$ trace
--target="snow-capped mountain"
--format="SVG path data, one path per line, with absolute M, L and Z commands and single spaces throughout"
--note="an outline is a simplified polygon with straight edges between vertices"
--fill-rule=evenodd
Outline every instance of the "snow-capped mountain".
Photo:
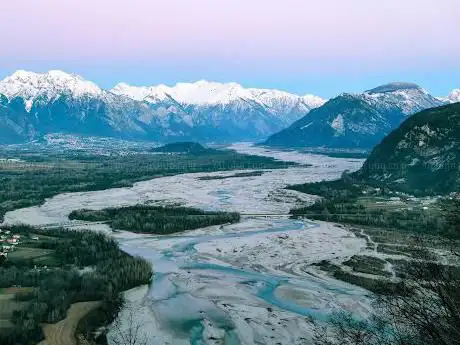
M 85 80 L 80 76 L 68 74 L 60 71 L 52 71 L 42 74 L 23 71 L 19 71 L 0 82 L 0 120 L 1 142 L 19 142 L 34 139 L 46 134 L 58 132 L 102 136 L 111 136 L 125 138 L 149 138 L 152 127 L 159 127 L 158 122 L 148 106 L 140 102 L 136 102 L 129 98 L 116 95 L 100 88 L 95 84 Z
M 453 103 L 460 102 L 460 89 L 453 89 L 450 94 L 447 96 L 447 100 L 449 103 Z
M 121 83 L 111 90 L 105 90 L 77 75 L 56 71 L 41 73 L 18 71 L 0 82 L 0 133 L 2 142 L 15 142 L 33 139 L 45 134 L 60 132 L 76 134 L 168 141 L 186 140 L 213 141 L 259 140 L 286 127 L 325 101 L 315 96 L 302 97 L 276 90 L 246 89 L 235 83 L 226 84 L 203 81 L 192 83 L 179 83 L 172 87 L 161 85 L 149 87 L 136 87 Z
M 272 132 L 285 127 L 306 114 L 312 109 L 321 105 L 326 101 L 319 97 L 310 95 L 304 97 L 277 90 L 245 88 L 236 83 L 225 83 L 211 82 L 202 80 L 195 83 L 179 83 L 172 87 L 164 85 L 145 87 L 136 87 L 121 83 L 114 87 L 111 91 L 116 94 L 126 96 L 138 101 L 142 101 L 155 107 L 164 102 L 175 109 L 179 107 L 189 115 L 186 120 L 193 127 L 214 127 L 218 129 L 225 125 L 229 131 L 250 130 L 252 122 L 257 125 L 252 127 L 256 132 L 254 137 L 263 137 Z
M 111 91 L 116 94 L 125 96 L 149 104 L 152 110 L 163 113 L 174 114 L 190 126 L 188 137 L 197 137 L 202 140 L 219 141 L 226 141 L 263 138 L 288 126 L 306 114 L 312 109 L 326 102 L 319 97 L 310 95 L 302 97 L 278 90 L 258 89 L 245 88 L 236 83 L 224 83 L 210 82 L 202 80 L 195 83 L 179 83 L 172 87 L 164 85 L 145 87 L 136 87 L 121 83 L 114 87 Z
M 52 101 L 63 95 L 71 96 L 75 98 L 88 97 L 100 97 L 103 92 L 97 85 L 92 82 L 85 80 L 79 76 L 65 73 L 56 69 L 44 74 L 42 74 L 20 70 L 14 73 L 0 82 L 0 93 L 4 95 L 9 99 L 20 97 L 24 100 L 27 110 L 30 111 L 33 103 L 38 98 L 45 102 Z
M 454 89 L 445 97 L 437 97 L 437 99 L 447 104 L 450 104 L 460 102 L 460 89 Z
M 40 73 L 18 71 L 0 82 L 0 131 L 3 135 L 0 140 L 5 142 L 30 140 L 45 134 L 59 132 L 77 134 L 168 141 L 186 140 L 213 141 L 257 140 L 265 138 L 287 126 L 324 102 L 321 98 L 314 96 L 303 97 L 276 90 L 246 89 L 235 83 L 221 83 L 202 81 L 194 83 L 179 83 L 172 87 L 161 85 L 149 87 L 136 87 L 121 83 L 109 91 L 103 89 L 79 76 L 59 71 Z
M 320 106 L 326 101 L 321 98 L 313 95 L 300 96 L 274 89 L 267 89 L 245 88 L 236 83 L 225 83 L 211 82 L 202 80 L 195 83 L 178 83 L 172 87 L 161 84 L 161 85 L 146 87 L 138 87 L 129 85 L 125 83 L 120 83 L 114 87 L 111 91 L 116 94 L 124 95 L 136 100 L 143 101 L 152 102 L 156 100 L 163 100 L 169 97 L 173 98 L 179 103 L 183 105 L 199 105 L 203 106 L 228 104 L 238 101 L 252 101 L 271 108 L 286 111 L 286 108 L 293 107 L 300 103 L 304 104 L 306 108 L 311 109 Z
M 410 115 L 423 110 L 434 106 L 441 105 L 437 100 L 426 91 L 415 84 L 411 83 L 396 82 L 388 84 L 363 92 L 362 98 L 368 103 L 376 107 L 383 112 L 391 112 L 398 109 L 403 115 Z
M 270 137 L 265 143 L 265 145 L 287 147 L 321 147 L 351 149 L 369 149 L 378 144 L 380 140 L 409 116 L 424 109 L 440 106 L 445 103 L 433 97 L 425 90 L 414 84 L 408 83 L 391 83 L 366 91 L 361 94 L 352 94 L 344 93 L 335 98 L 330 100 L 320 107 L 312 111 L 286 129 L 279 132 Z

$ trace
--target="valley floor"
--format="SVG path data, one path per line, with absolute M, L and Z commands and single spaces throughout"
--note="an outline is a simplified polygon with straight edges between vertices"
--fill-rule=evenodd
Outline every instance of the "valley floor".
M 25 222 L 38 226 L 62 225 L 73 228 L 88 228 L 100 231 L 112 231 L 107 224 L 69 221 L 68 216 L 72 211 L 84 208 L 93 209 L 133 205 L 141 203 L 158 204 L 181 204 L 206 210 L 235 211 L 244 214 L 239 224 L 218 226 L 186 232 L 176 236 L 156 236 L 119 232 L 115 233 L 123 250 L 133 255 L 139 255 L 153 264 L 157 276 L 150 287 L 132 291 L 126 296 L 134 306 L 148 344 L 260 344 L 302 344 L 309 336 L 313 320 L 325 320 L 333 310 L 346 309 L 362 315 L 367 314 L 370 308 L 366 290 L 331 278 L 320 270 L 312 271 L 309 265 L 325 260 L 346 260 L 366 247 L 366 241 L 339 227 L 323 222 L 314 223 L 278 217 L 300 203 L 311 202 L 315 197 L 284 189 L 289 184 L 338 178 L 344 170 L 355 170 L 361 166 L 363 160 L 334 158 L 302 153 L 272 151 L 241 144 L 232 147 L 240 152 L 297 162 L 304 166 L 265 171 L 261 174 L 244 174 L 222 179 L 228 172 L 184 174 L 135 183 L 132 188 L 119 188 L 100 191 L 61 194 L 46 200 L 43 205 L 8 212 L 5 216 L 5 223 Z M 120 316 L 120 324 L 126 324 L 130 319 L 128 306 Z M 116 330 L 108 337 L 116 337 Z

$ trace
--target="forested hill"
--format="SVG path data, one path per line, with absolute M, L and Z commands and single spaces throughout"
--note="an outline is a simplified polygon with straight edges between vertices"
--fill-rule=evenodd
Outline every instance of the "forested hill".
M 460 191 L 460 103 L 453 104 L 430 109 L 420 112 L 409 118 L 383 140 L 380 144 L 376 146 L 362 168 L 354 176 L 365 181 L 381 183 L 397 189 L 416 194 L 443 194 Z
M 205 147 L 198 143 L 194 142 L 175 142 L 177 143 L 172 143 L 156 148 L 152 150 L 153 152 L 170 153 L 178 153 L 193 154 L 197 154 L 210 153 L 217 150 L 210 149 Z

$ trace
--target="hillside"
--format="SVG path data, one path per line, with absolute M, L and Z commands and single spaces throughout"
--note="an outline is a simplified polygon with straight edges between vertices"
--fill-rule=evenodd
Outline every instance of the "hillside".
M 448 105 L 426 110 L 416 114 L 408 119 L 376 146 L 366 161 L 362 169 L 355 173 L 355 177 L 371 182 L 383 183 L 391 187 L 412 193 L 431 194 L 442 194 L 460 191 L 460 103 Z

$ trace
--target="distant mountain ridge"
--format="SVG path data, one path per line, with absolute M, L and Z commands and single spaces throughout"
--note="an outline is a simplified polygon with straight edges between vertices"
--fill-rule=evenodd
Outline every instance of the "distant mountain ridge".
M 111 137 L 119 139 L 151 140 L 161 142 L 190 141 L 224 143 L 239 141 L 260 141 L 266 139 L 269 145 L 287 147 L 317 147 L 369 149 L 407 117 L 417 111 L 460 100 L 460 90 L 454 90 L 447 98 L 436 99 L 413 83 L 392 83 L 369 90 L 362 94 L 343 94 L 328 101 L 312 95 L 300 96 L 278 90 L 245 88 L 236 83 L 222 83 L 203 81 L 192 83 L 179 83 L 171 87 L 164 85 L 138 87 L 120 83 L 111 90 L 105 90 L 77 75 L 58 71 L 36 73 L 19 70 L 0 82 L 0 143 L 18 143 L 37 139 L 47 134 L 62 134 Z
M 432 96 L 415 84 L 398 82 L 383 85 L 367 91 L 361 94 L 354 94 L 344 93 L 330 100 L 320 107 L 314 109 L 305 116 L 287 128 L 269 137 L 263 144 L 270 146 L 294 148 L 303 147 L 323 147 L 343 149 L 371 149 L 384 137 L 411 115 L 422 110 L 442 105 L 447 103 Z
M 242 133 L 251 134 L 250 139 L 266 137 L 288 126 L 306 114 L 312 109 L 323 104 L 325 100 L 313 95 L 299 96 L 282 91 L 265 89 L 247 89 L 236 83 L 226 83 L 209 82 L 203 80 L 195 83 L 179 83 L 172 87 L 164 85 L 145 87 L 136 87 L 121 83 L 114 87 L 111 91 L 115 94 L 125 96 L 138 101 L 142 101 L 158 114 L 167 114 L 178 113 L 186 124 L 191 127 L 188 137 L 194 138 L 193 133 L 198 133 L 198 139 L 210 141 L 222 139 L 226 140 L 243 139 Z
M 425 110 L 414 115 L 405 121 L 396 129 L 383 139 L 381 143 L 375 147 L 361 169 L 353 175 L 359 179 L 386 185 L 411 193 L 422 194 L 443 194 L 460 191 L 460 102 L 435 108 Z
M 79 76 L 59 71 L 51 71 L 42 74 L 20 70 L 0 82 L 0 143 L 22 142 L 32 140 L 51 133 L 62 133 L 99 136 L 108 136 L 125 139 L 154 140 L 168 142 L 183 140 L 225 142 L 244 140 L 259 140 L 286 127 L 296 120 L 324 102 L 321 98 L 310 95 L 302 97 L 278 90 L 246 89 L 235 83 L 226 84 L 202 81 L 195 83 L 179 83 L 174 88 L 163 85 L 151 87 L 135 87 L 124 84 L 119 84 L 111 90 L 105 90 Z

